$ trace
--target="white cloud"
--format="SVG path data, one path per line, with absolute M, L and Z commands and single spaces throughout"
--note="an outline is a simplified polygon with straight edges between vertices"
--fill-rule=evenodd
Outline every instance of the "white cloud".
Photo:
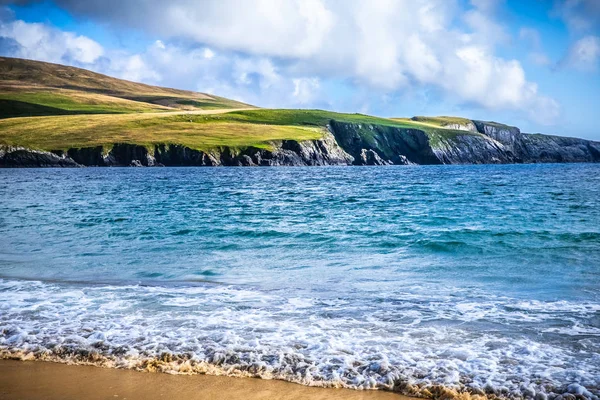
M 293 95 L 296 100 L 298 104 L 302 104 L 303 105 L 311 103 L 320 93 L 320 84 L 318 78 L 296 78 L 292 80 L 294 87 Z
M 236 58 L 233 64 L 234 75 L 239 77 L 239 81 L 246 84 L 253 83 L 249 76 L 254 74 L 257 78 L 257 82 L 261 89 L 268 89 L 278 84 L 283 79 L 279 74 L 274 64 L 268 58 Z
M 597 70 L 600 57 L 600 37 L 591 35 L 588 35 L 574 42 L 569 49 L 565 59 L 563 61 L 564 65 L 584 71 L 593 71 Z
M 0 37 L 2 37 L 14 40 L 18 45 L 18 50 L 14 56 L 25 58 L 33 58 L 56 63 L 64 62 L 69 63 L 89 64 L 94 62 L 104 54 L 104 48 L 92 39 L 69 32 L 64 32 L 39 23 L 28 23 L 18 20 L 17 21 L 5 22 L 0 21 Z
M 161 81 L 162 79 L 161 75 L 150 67 L 145 59 L 139 54 L 128 56 L 125 55 L 112 58 L 107 70 L 98 72 L 103 72 L 128 80 L 138 82 L 146 82 L 157 83 Z
M 69 58 L 84 63 L 91 63 L 98 59 L 104 52 L 103 47 L 93 40 L 84 36 L 77 36 L 67 33 L 64 36 L 68 57 Z
M 110 1 L 101 2 L 73 0 L 57 1 L 57 3 L 77 12 L 101 15 L 126 25 L 145 29 L 149 28 L 158 35 L 167 39 L 174 37 L 185 37 L 201 43 L 209 43 L 217 47 L 272 56 L 301 57 L 313 54 L 318 51 L 333 23 L 333 16 L 321 0 L 289 0 L 285 1 L 271 0 L 240 1 L 230 0 L 207 0 L 200 2 L 190 0 L 168 1 L 120 1 L 117 5 Z
M 495 21 L 495 12 L 498 6 L 498 0 L 470 0 L 474 7 L 466 12 L 463 17 L 467 25 L 477 34 L 480 44 L 493 45 L 496 43 L 507 43 L 510 39 L 503 26 Z

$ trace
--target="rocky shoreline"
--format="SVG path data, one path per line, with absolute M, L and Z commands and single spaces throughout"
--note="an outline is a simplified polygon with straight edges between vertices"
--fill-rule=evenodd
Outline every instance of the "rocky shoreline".
M 461 164 L 594 162 L 600 162 L 600 142 L 581 139 L 537 134 L 523 134 L 518 128 L 489 122 L 473 121 L 463 125 L 457 124 L 447 127 L 453 129 L 451 135 L 432 136 L 417 128 L 409 129 L 383 125 L 368 125 L 340 122 L 331 120 L 322 138 L 318 140 L 299 141 L 289 140 L 268 142 L 268 148 L 250 147 L 241 148 L 220 147 L 204 151 L 192 149 L 181 145 L 165 143 L 150 146 L 122 143 L 115 143 L 109 146 L 102 146 L 46 151 L 35 150 L 20 146 L 0 146 L 0 167 L 72 167 L 95 166 L 108 167 L 117 166 L 286 166 L 367 165 L 408 165 Z

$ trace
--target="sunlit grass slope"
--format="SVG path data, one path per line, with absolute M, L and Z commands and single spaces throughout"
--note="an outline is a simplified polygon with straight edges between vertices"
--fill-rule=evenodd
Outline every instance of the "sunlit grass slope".
M 158 87 L 114 78 L 82 69 L 37 61 L 0 57 L 0 118 L 26 116 L 110 113 L 155 112 L 185 109 L 193 110 L 200 109 L 249 108 L 249 105 L 231 100 L 202 93 Z

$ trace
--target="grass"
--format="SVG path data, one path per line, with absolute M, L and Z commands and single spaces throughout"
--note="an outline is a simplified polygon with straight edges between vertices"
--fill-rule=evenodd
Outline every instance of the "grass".
M 189 100 L 183 99 L 185 100 L 175 100 L 176 104 L 184 106 L 190 106 L 190 108 L 195 108 L 209 110 L 213 109 L 217 109 L 228 108 L 225 104 L 217 102 L 199 101 L 193 100 Z
M 416 116 L 411 118 L 392 118 L 393 120 L 403 122 L 409 124 L 413 124 L 417 126 L 421 126 L 437 128 L 443 128 L 450 125 L 465 125 L 472 124 L 472 121 L 468 119 L 459 117 L 452 117 L 444 116 L 432 117 Z
M 140 144 L 148 146 L 161 143 L 180 144 L 194 149 L 203 150 L 224 146 L 239 147 L 251 146 L 269 148 L 271 141 L 288 139 L 301 140 L 310 140 L 322 138 L 323 128 L 302 126 L 276 125 L 222 121 L 199 121 L 199 115 L 181 115 L 164 117 L 153 114 L 117 114 L 113 115 L 78 115 L 43 117 L 13 118 L 0 121 L 0 144 L 19 145 L 42 150 L 55 150 L 76 147 L 105 146 L 116 143 Z
M 252 146 L 266 148 L 271 146 L 270 142 L 285 139 L 301 141 L 318 139 L 323 136 L 325 126 L 333 119 L 337 121 L 366 125 L 380 125 L 401 128 L 416 129 L 414 124 L 358 114 L 344 114 L 318 110 L 290 110 L 256 109 L 216 114 L 164 113 L 93 115 L 74 115 L 45 117 L 13 118 L 0 120 L 0 144 L 19 145 L 42 150 L 55 150 L 73 147 L 105 146 L 115 143 L 128 143 L 148 146 L 161 143 L 180 144 L 194 149 L 203 150 L 222 146 L 245 147 Z M 468 132 L 447 130 L 425 127 L 421 128 L 432 137 L 451 137 L 458 134 L 468 134 Z
M 79 114 L 152 112 L 186 109 L 222 109 L 253 108 L 250 105 L 224 98 L 203 93 L 159 87 L 117 79 L 78 68 L 22 59 L 0 57 L 0 100 L 3 106 L 0 110 L 0 118 L 23 116 Z
M 240 122 L 253 122 L 265 124 L 288 125 L 308 125 L 324 127 L 332 120 L 342 122 L 366 125 L 379 125 L 410 129 L 415 128 L 415 124 L 408 124 L 402 121 L 359 114 L 353 114 L 339 113 L 321 110 L 278 109 L 257 109 L 255 110 L 248 110 L 236 111 L 210 117 L 204 116 L 199 118 L 205 121 L 214 120 L 224 120 Z M 429 127 L 423 126 L 427 130 Z
M 435 117 L 416 116 L 411 119 L 418 122 L 425 123 L 437 126 L 442 127 L 449 125 L 467 125 L 472 124 L 471 120 L 465 118 L 457 117 L 441 116 Z
M 239 103 L 225 99 L 205 99 L 201 101 L 176 97 L 154 96 L 131 96 L 127 98 L 116 97 L 94 92 L 86 92 L 68 89 L 9 86 L 0 84 L 0 100 L 4 106 L 0 110 L 0 118 L 25 116 L 84 114 L 105 114 L 173 111 L 183 109 L 189 110 L 202 109 L 214 110 L 219 109 L 230 109 L 239 107 Z
M 53 92 L 42 90 L 31 90 L 18 92 L 12 91 L 0 91 L 0 100 L 4 106 L 0 111 L 0 118 L 20 116 L 82 114 L 103 114 L 168 111 L 167 107 L 117 98 L 99 94 L 58 89 Z
M 476 136 L 484 138 L 488 138 L 481 133 L 468 131 L 448 129 L 433 129 L 426 132 L 430 140 L 430 144 L 433 148 L 437 148 L 441 147 L 443 143 L 455 141 L 458 137 L 463 136 Z

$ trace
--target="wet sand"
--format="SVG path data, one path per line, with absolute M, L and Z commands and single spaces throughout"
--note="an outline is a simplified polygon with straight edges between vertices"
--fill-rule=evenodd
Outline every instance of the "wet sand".
M 273 399 L 342 400 L 407 400 L 410 398 L 391 393 L 376 391 L 358 391 L 343 389 L 333 389 L 313 388 L 281 381 L 200 375 L 173 375 L 158 373 L 148 373 L 126 370 L 108 369 L 90 366 L 78 366 L 36 361 L 24 361 L 0 360 L 0 400 L 31 400 L 35 399 L 54 400 L 86 399 L 90 400 L 111 399 L 131 400 L 140 399 L 159 399 L 186 400 L 195 399 L 210 400 L 214 399 L 251 400 Z

